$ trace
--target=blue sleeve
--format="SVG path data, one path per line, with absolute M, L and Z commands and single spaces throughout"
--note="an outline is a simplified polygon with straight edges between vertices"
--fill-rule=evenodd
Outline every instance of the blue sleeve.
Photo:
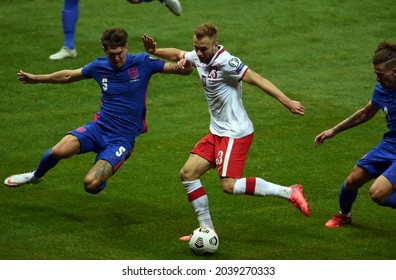
M 380 107 L 381 94 L 383 94 L 383 92 L 382 88 L 379 83 L 377 83 L 374 89 L 373 94 L 371 100 L 372 104 L 373 104 Z
M 165 65 L 165 61 L 159 59 L 155 59 L 149 58 L 154 61 L 155 67 L 157 72 L 161 72 L 162 74 Z
M 145 53 L 144 56 L 144 61 L 145 59 L 148 63 L 150 68 L 153 73 L 162 73 L 164 68 L 165 62 L 164 60 L 159 59 L 150 57 L 149 55 Z
M 92 62 L 88 64 L 83 67 L 81 72 L 84 77 L 87 78 L 91 78 L 93 77 L 92 72 L 93 67 L 94 69 L 94 62 Z

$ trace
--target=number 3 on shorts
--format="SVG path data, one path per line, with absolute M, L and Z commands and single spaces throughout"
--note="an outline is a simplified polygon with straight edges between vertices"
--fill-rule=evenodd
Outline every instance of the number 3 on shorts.
M 218 153 L 218 155 L 216 159 L 216 165 L 221 165 L 223 161 L 223 155 L 224 153 L 221 149 Z

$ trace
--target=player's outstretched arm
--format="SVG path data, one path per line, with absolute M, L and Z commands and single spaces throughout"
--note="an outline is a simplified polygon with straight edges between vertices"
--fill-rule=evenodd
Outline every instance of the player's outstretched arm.
M 21 70 L 17 73 L 19 81 L 24 84 L 50 83 L 58 84 L 62 84 L 75 82 L 84 79 L 84 77 L 81 72 L 82 67 L 81 69 L 69 70 L 63 70 L 59 71 L 49 74 L 41 74 L 37 75 L 26 72 Z
M 268 80 L 264 78 L 249 68 L 243 77 L 243 81 L 247 83 L 258 87 L 262 90 L 268 94 L 273 97 L 286 107 L 291 112 L 294 114 L 303 115 L 305 114 L 305 108 L 300 102 L 292 100 L 288 97 L 280 90 Z
M 176 62 L 183 58 L 185 51 L 179 49 L 173 48 L 157 48 L 157 45 L 153 38 L 149 36 L 145 33 L 142 37 L 143 44 L 145 49 L 148 53 L 167 60 Z
M 173 74 L 188 75 L 192 73 L 193 71 L 193 67 L 190 62 L 182 60 L 177 63 L 173 62 L 166 62 L 162 73 L 167 74 Z
M 332 128 L 324 131 L 317 135 L 314 140 L 314 143 L 318 145 L 323 143 L 325 139 L 332 138 L 337 134 L 343 131 L 359 125 L 369 120 L 374 117 L 379 110 L 381 108 L 375 105 L 370 101 L 366 106 L 360 109 L 344 120 L 342 121 Z

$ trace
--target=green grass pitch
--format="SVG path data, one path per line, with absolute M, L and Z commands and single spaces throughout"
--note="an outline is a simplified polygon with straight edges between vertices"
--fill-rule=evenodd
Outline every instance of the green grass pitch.
M 139 37 L 146 33 L 154 37 L 160 47 L 173 47 L 192 50 L 192 29 L 201 22 L 210 21 L 219 27 L 219 43 L 254 70 L 270 80 L 293 99 L 301 101 L 306 107 L 306 116 L 300 117 L 291 114 L 277 102 L 254 87 L 244 84 L 244 103 L 256 128 L 255 138 L 245 168 L 245 176 L 257 176 L 282 185 L 302 183 L 311 207 L 312 217 L 306 218 L 285 200 L 271 197 L 264 198 L 226 195 L 221 190 L 216 171 L 209 172 L 202 179 L 210 200 L 211 211 L 220 239 L 220 247 L 216 254 L 205 258 L 216 260 L 278 260 L 395 259 L 395 212 L 391 209 L 378 206 L 370 200 L 367 186 L 361 189 L 353 210 L 353 225 L 338 229 L 324 228 L 324 222 L 338 211 L 338 193 L 340 185 L 358 159 L 378 142 L 387 129 L 381 113 L 368 123 L 341 134 L 318 148 L 313 145 L 314 136 L 345 118 L 369 101 L 375 81 L 370 59 L 379 41 L 396 41 L 394 0 L 267 0 L 218 0 L 182 1 L 183 15 L 176 17 L 156 2 L 131 5 L 124 1 L 80 1 L 80 15 L 76 35 L 77 59 L 50 61 L 47 56 L 59 50 L 63 42 L 61 19 L 62 1 L 38 0 L 0 0 L 1 49 L 0 54 L 0 178 L 4 179 L 9 175 L 33 170 L 42 154 L 61 139 L 65 133 L 89 121 L 99 107 L 100 90 L 93 80 L 67 85 L 20 85 L 16 74 L 19 69 L 34 73 L 47 73 L 63 69 L 78 68 L 103 54 L 100 43 L 101 32 L 107 27 L 120 26 L 130 32 L 129 51 L 136 53 L 144 51 Z M 77 156 L 59 163 L 40 184 L 13 189 L 0 186 L 0 260 L 67 260 L 72 259 L 125 260 L 193 260 L 202 258 L 192 254 L 187 244 L 177 239 L 199 226 L 177 175 L 192 146 L 208 131 L 209 115 L 197 73 L 187 77 L 156 75 L 151 80 L 147 101 L 148 133 L 138 137 L 134 153 L 109 182 L 104 192 L 94 197 L 84 192 L 82 182 L 94 159 L 94 154 Z

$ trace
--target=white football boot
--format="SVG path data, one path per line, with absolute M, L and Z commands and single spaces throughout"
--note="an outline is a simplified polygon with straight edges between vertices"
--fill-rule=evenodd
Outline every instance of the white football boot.
M 66 47 L 62 47 L 57 53 L 53 54 L 49 57 L 49 59 L 54 60 L 61 60 L 67 58 L 73 58 L 77 57 L 77 51 L 74 49 L 72 50 Z
M 24 173 L 20 174 L 12 175 L 5 179 L 4 183 L 6 186 L 13 187 L 17 187 L 26 184 L 35 184 L 40 182 L 42 178 L 40 177 L 36 177 L 34 176 L 34 172 L 30 172 L 28 173 Z
M 180 16 L 182 12 L 182 8 L 180 2 L 177 0 L 162 0 L 161 2 L 174 14 L 178 16 Z

